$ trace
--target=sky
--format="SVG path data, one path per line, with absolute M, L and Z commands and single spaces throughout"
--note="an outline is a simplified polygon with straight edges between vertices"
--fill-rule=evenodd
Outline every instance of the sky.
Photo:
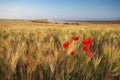
M 120 0 L 0 0 L 0 19 L 50 19 L 67 20 L 120 20 Z

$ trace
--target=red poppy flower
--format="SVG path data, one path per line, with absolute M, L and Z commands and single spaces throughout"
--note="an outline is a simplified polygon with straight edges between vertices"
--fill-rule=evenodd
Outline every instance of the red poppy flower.
M 70 54 L 72 56 L 76 53 L 73 51 L 71 51 Z
M 87 52 L 86 55 L 88 57 L 92 57 L 93 53 L 91 52 Z
M 105 78 L 105 80 L 113 80 L 110 78 Z
M 65 42 L 64 44 L 63 42 L 63 48 L 65 49 L 69 46 L 69 42 Z
M 82 44 L 86 45 L 84 44 L 90 44 L 91 42 L 91 38 L 86 38 L 83 42 L 82 40 Z
M 82 49 L 85 51 L 89 51 L 88 50 L 90 46 L 90 44 L 86 44 Z
M 80 37 L 74 36 L 73 35 L 72 40 L 76 41 L 80 39 L 78 38 Z

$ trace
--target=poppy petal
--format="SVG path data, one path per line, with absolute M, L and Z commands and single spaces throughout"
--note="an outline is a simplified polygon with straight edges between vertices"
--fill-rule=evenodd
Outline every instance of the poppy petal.
M 82 40 L 82 44 L 85 44 L 83 45 L 91 43 L 91 38 L 86 38 L 83 42 Z
M 88 50 L 90 46 L 90 44 L 86 44 L 82 49 L 85 51 L 89 51 Z
M 78 38 L 80 37 L 74 36 L 73 35 L 72 40 L 76 41 L 80 39 Z
M 87 52 L 86 55 L 88 57 L 92 57 L 93 53 L 91 52 Z
M 70 54 L 72 56 L 76 53 L 73 51 L 71 51 Z
M 69 46 L 69 42 L 68 41 L 63 43 L 63 48 L 65 49 Z

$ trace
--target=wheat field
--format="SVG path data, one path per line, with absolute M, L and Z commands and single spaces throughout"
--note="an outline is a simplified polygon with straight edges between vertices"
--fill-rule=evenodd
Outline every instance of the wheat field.
M 40 22 L 36 23 L 31 21 L 16 20 L 10 21 L 12 20 L 1 20 L 0 23 L 0 80 L 120 80 L 120 24 L 93 24 L 87 23 L 75 24 L 53 23 L 44 23 Z M 89 50 L 93 52 L 93 53 L 92 57 L 87 57 L 85 53 L 82 49 L 83 46 L 81 42 L 87 38 L 91 38 L 91 45 Z M 63 49 L 63 44 L 66 40 L 70 42 L 68 49 Z M 76 41 L 72 41 L 72 36 L 78 36 L 80 40 Z M 74 55 L 71 55 L 68 53 L 72 50 L 76 51 Z

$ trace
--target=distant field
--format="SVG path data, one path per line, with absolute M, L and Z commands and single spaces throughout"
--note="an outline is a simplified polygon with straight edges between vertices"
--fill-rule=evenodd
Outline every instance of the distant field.
M 84 23 L 55 23 L 47 22 L 46 20 L 42 22 L 41 21 L 19 20 L 0 20 L 0 80 L 120 80 L 120 25 L 119 23 L 115 23 L 99 24 L 95 22 L 93 23 L 86 22 Z M 81 42 L 88 38 L 92 39 L 91 40 L 90 46 L 87 52 L 83 50 L 84 44 Z M 64 49 L 63 43 L 64 43 L 69 41 L 69 45 L 67 49 Z M 93 52 L 92 56 L 88 56 L 87 53 L 88 52 Z M 79 39 L 75 41 L 72 37 L 78 37 Z M 71 51 L 75 51 L 74 55 L 71 55 Z
M 95 22 L 95 20 L 93 23 L 89 21 L 77 23 L 76 22 L 74 23 L 65 23 L 67 22 L 63 23 L 59 23 L 55 22 L 54 23 L 45 21 L 41 21 L 41 22 L 37 20 L 38 21 L 28 20 L 29 21 L 25 20 L 0 20 L 0 28 L 8 30 L 13 30 L 11 29 L 19 30 L 23 29 L 24 30 L 31 30 L 35 29 L 33 30 L 44 29 L 59 29 L 64 30 L 68 29 L 72 30 L 76 29 L 79 30 L 90 29 L 94 30 L 92 29 L 105 29 L 103 28 L 110 30 L 114 30 L 112 29 L 117 30 L 119 30 L 120 28 L 120 26 L 119 21 L 113 22 L 117 24 L 113 24 L 112 22 L 110 23 L 109 21 L 109 24 L 105 24 L 107 22 L 104 22 L 104 24 L 100 24 L 102 22 L 97 23 L 98 21 Z

